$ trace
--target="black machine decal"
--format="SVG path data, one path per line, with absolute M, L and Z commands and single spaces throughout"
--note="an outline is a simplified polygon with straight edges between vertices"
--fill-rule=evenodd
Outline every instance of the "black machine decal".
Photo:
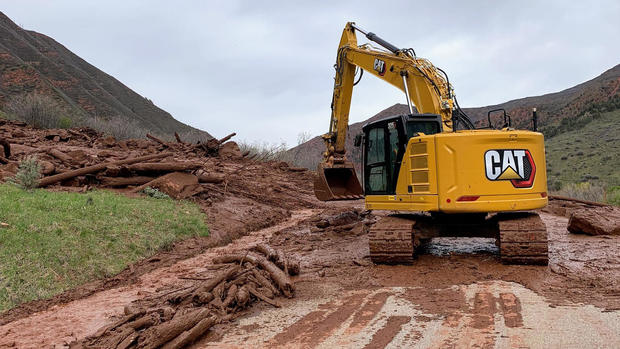
M 493 181 L 509 180 L 515 188 L 527 188 L 532 187 L 536 171 L 536 166 L 529 150 L 521 149 L 495 149 L 486 151 L 484 157 L 486 178 Z

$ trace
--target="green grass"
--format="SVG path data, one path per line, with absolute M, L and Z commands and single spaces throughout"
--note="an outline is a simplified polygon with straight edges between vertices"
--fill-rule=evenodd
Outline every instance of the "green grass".
M 24 191 L 12 185 L 0 183 L 0 222 L 4 223 L 0 227 L 0 311 L 6 310 L 24 302 L 50 297 L 94 279 L 110 276 L 119 272 L 128 265 L 168 247 L 175 241 L 187 237 L 208 235 L 205 217 L 197 205 L 187 202 L 178 202 L 170 199 L 132 198 L 106 191 L 95 191 L 84 194 L 57 192 L 42 190 Z
M 620 139 L 620 109 L 610 112 L 604 113 L 599 117 L 593 120 L 580 129 L 562 133 L 546 140 L 547 173 L 550 191 L 555 192 L 577 183 L 590 182 L 593 186 L 607 188 L 607 201 L 614 195 L 610 190 L 615 187 L 620 185 Z

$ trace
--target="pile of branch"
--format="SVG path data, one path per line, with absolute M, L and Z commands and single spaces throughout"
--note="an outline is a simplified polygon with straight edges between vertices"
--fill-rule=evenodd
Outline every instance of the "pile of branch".
M 208 140 L 204 142 L 200 142 L 200 141 L 195 144 L 191 144 L 186 142 L 182 140 L 180 136 L 175 131 L 174 136 L 176 140 L 176 143 L 170 142 L 166 142 L 150 134 L 146 134 L 146 137 L 152 141 L 166 148 L 170 148 L 182 150 L 187 152 L 191 152 L 196 153 L 203 152 L 205 156 L 217 156 L 221 145 L 229 140 L 236 135 L 236 133 L 232 133 L 220 139 L 213 138 Z
M 192 285 L 159 294 L 143 300 L 136 301 L 125 307 L 125 316 L 112 324 L 102 328 L 92 336 L 71 345 L 72 348 L 183 348 L 200 338 L 215 324 L 230 321 L 255 302 L 262 301 L 276 307 L 280 307 L 277 296 L 293 297 L 295 290 L 289 275 L 299 274 L 299 263 L 283 253 L 262 243 L 253 249 L 259 253 L 249 251 L 216 257 L 213 261 L 222 271 L 208 279 L 200 278 L 187 278 L 195 281 Z

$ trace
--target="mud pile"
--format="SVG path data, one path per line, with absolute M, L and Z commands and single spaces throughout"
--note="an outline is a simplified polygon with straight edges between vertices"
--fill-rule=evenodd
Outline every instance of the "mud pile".
M 258 157 L 241 153 L 238 146 L 229 139 L 235 135 L 195 144 L 186 143 L 176 134 L 176 142 L 167 142 L 152 136 L 147 139 L 116 140 L 88 128 L 42 130 L 33 128 L 21 122 L 0 119 L 0 153 L 0 183 L 16 175 L 20 161 L 30 156 L 35 156 L 42 168 L 40 185 L 51 190 L 83 192 L 94 189 L 105 189 L 136 196 L 147 187 L 156 188 L 174 198 L 191 200 L 197 203 L 206 214 L 211 236 L 204 238 L 193 238 L 176 243 L 169 251 L 163 251 L 130 267 L 113 277 L 97 281 L 66 292 L 51 299 L 28 303 L 1 314 L 0 325 L 58 304 L 85 297 L 102 290 L 129 284 L 144 273 L 195 255 L 211 247 L 225 244 L 252 231 L 271 226 L 289 218 L 292 210 L 323 207 L 314 197 L 312 190 L 312 173 L 304 169 L 292 168 L 285 163 L 276 161 L 265 161 Z

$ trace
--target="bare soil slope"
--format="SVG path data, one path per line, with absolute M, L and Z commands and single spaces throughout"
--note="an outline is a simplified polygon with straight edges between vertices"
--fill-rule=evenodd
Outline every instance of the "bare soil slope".
M 52 97 L 68 108 L 75 108 L 92 117 L 122 117 L 135 122 L 147 131 L 161 134 L 180 133 L 197 130 L 174 119 L 170 114 L 154 105 L 152 101 L 139 95 L 116 79 L 83 60 L 61 44 L 43 34 L 23 29 L 10 20 L 7 16 L 0 12 L 0 109 L 13 96 L 25 93 L 37 92 Z M 205 136 L 210 137 L 205 131 Z

